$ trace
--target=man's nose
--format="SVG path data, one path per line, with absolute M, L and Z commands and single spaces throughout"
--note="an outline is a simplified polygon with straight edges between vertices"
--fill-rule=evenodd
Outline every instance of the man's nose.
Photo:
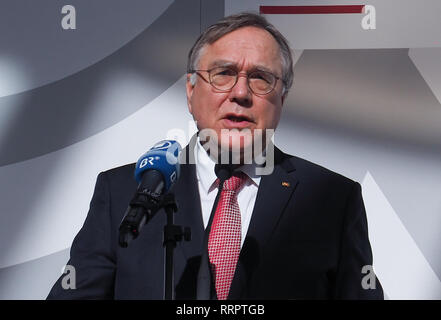
M 240 73 L 239 72 L 237 81 L 235 85 L 231 90 L 230 95 L 230 101 L 234 101 L 240 105 L 245 106 L 250 106 L 251 104 L 252 98 L 252 94 L 248 86 L 248 79 L 246 74 L 244 73 Z

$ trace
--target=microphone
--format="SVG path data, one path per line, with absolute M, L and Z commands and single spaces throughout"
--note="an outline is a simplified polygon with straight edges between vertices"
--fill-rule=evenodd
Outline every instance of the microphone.
M 161 208 L 161 196 L 169 191 L 180 175 L 180 167 L 178 161 L 179 154 L 182 149 L 179 143 L 173 140 L 162 140 L 154 145 L 150 150 L 140 157 L 136 164 L 135 173 L 135 179 L 138 184 L 137 190 L 127 209 L 119 228 L 119 245 L 124 248 L 128 246 L 129 242 L 137 238 L 142 228 L 154 215 Z

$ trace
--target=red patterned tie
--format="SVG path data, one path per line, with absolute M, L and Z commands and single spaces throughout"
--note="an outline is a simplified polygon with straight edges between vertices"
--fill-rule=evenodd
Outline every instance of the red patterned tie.
M 241 246 L 241 217 L 239 207 L 237 200 L 237 195 L 246 180 L 246 175 L 243 173 L 238 173 L 225 181 L 223 187 L 210 231 L 208 243 L 208 250 L 210 262 L 214 266 L 213 270 L 215 275 L 215 284 L 218 300 L 223 300 L 227 299 L 231 283 L 233 278 L 240 252 Z

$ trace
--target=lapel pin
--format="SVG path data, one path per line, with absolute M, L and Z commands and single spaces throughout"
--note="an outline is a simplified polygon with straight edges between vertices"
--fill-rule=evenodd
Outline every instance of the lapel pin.
M 283 187 L 290 187 L 290 183 L 285 181 L 281 181 L 283 182 L 281 183 Z

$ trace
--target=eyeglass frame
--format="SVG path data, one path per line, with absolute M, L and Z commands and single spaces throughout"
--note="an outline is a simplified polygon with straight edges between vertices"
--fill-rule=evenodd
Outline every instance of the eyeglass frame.
M 233 68 L 218 66 L 205 70 L 199 69 L 193 69 L 188 71 L 188 73 L 193 74 L 199 75 L 206 83 L 208 83 L 214 88 L 220 92 L 230 92 L 234 87 L 237 83 L 239 78 L 240 72 Z M 249 73 L 246 73 L 247 82 L 247 86 L 250 91 L 256 95 L 261 96 L 266 95 L 272 92 L 275 88 L 278 80 L 281 80 L 283 84 L 285 84 L 282 78 L 277 76 L 271 72 L 264 70 L 254 70 Z M 262 72 L 264 72 L 272 75 L 275 79 L 273 87 L 267 92 L 265 93 L 256 93 L 251 87 L 249 81 L 249 75 L 257 71 Z M 236 72 L 236 78 L 234 83 L 231 87 L 230 89 L 226 90 L 220 89 L 215 86 L 212 84 L 211 73 L 214 69 L 218 69 L 219 68 L 224 68 Z M 208 81 L 198 72 L 208 72 Z

